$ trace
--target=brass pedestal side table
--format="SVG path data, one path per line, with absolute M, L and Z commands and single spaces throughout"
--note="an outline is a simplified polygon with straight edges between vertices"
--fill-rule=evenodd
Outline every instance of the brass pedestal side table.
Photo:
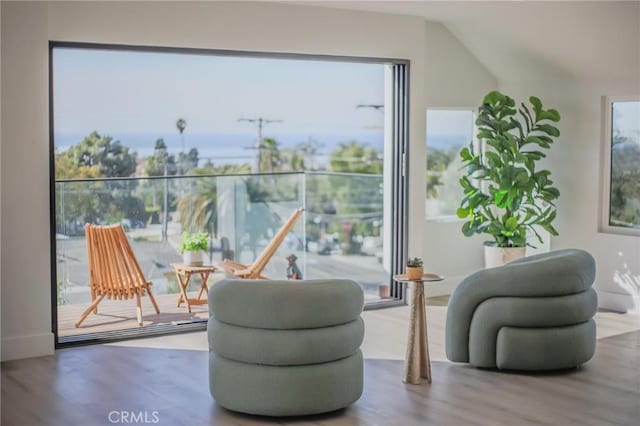
M 210 273 L 214 273 L 218 270 L 212 266 L 191 266 L 183 264 L 172 264 L 172 265 L 177 277 L 180 289 L 177 305 L 179 307 L 183 300 L 187 306 L 189 314 L 191 311 L 191 305 L 201 305 L 209 303 L 207 299 L 201 299 L 203 293 L 208 293 L 207 281 Z M 199 274 L 201 278 L 201 286 L 197 298 L 193 299 L 189 299 L 187 293 L 187 289 L 193 274 Z
M 445 278 L 437 274 L 427 273 L 420 279 L 414 280 L 409 278 L 403 274 L 394 276 L 395 281 L 403 283 L 413 283 L 413 291 L 410 308 L 410 313 L 409 330 L 404 373 L 403 378 L 403 382 L 410 384 L 420 384 L 422 379 L 426 379 L 428 383 L 431 383 L 431 372 L 428 348 L 428 339 L 426 321 L 424 282 L 430 282 L 441 281 Z

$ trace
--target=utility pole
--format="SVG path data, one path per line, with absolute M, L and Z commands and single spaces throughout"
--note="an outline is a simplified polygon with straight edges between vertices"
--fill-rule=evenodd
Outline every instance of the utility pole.
M 162 241 L 164 242 L 168 241 L 168 163 L 168 153 L 165 154 L 164 169 L 164 195 L 163 210 L 164 210 L 163 214 L 162 235 Z
M 264 126 L 271 123 L 278 123 L 283 121 L 281 120 L 266 119 L 262 117 L 258 117 L 256 118 L 239 118 L 238 121 L 241 122 L 248 122 L 252 124 L 256 125 L 257 132 L 255 145 L 252 147 L 247 147 L 247 149 L 252 149 L 257 150 L 256 167 L 257 174 L 261 172 L 262 149 L 264 148 L 263 141 L 262 131 Z

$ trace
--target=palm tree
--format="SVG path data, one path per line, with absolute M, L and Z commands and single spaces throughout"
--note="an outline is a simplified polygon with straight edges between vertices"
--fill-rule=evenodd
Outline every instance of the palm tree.
M 176 123 L 176 126 L 179 132 L 181 139 L 181 145 L 182 161 L 180 161 L 180 167 L 179 174 L 183 174 L 184 172 L 183 164 L 184 160 L 184 153 L 185 149 L 184 138 L 183 134 L 186 128 L 187 123 L 185 119 L 181 118 L 179 118 Z

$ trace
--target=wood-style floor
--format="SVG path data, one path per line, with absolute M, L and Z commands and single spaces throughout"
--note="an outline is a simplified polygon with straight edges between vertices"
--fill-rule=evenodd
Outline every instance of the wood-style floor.
M 579 369 L 547 374 L 522 374 L 484 370 L 444 361 L 442 328 L 446 307 L 436 303 L 427 307 L 433 379 L 432 384 L 406 385 L 401 382 L 403 346 L 406 338 L 406 307 L 364 312 L 367 334 L 362 348 L 365 355 L 365 390 L 361 399 L 350 408 L 325 415 L 302 418 L 270 419 L 233 413 L 219 407 L 209 394 L 208 385 L 206 338 L 203 332 L 105 345 L 98 345 L 60 350 L 53 356 L 2 363 L 2 425 L 109 425 L 109 415 L 113 410 L 146 414 L 149 423 L 157 418 L 159 425 L 248 425 L 271 424 L 320 425 L 511 425 L 543 424 L 556 425 L 640 425 L 640 331 L 626 331 L 640 328 L 639 316 L 598 313 L 599 338 L 595 357 Z

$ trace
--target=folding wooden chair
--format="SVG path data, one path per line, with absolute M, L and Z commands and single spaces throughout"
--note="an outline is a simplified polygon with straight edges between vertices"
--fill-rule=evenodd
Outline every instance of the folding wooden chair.
M 301 215 L 304 209 L 299 207 L 292 214 L 261 253 L 252 264 L 246 265 L 226 259 L 219 265 L 221 269 L 237 278 L 244 279 L 267 279 L 261 273 L 293 227 L 298 219 Z
M 109 299 L 127 299 L 135 297 L 137 305 L 136 312 L 138 324 L 143 325 L 142 318 L 141 297 L 147 292 L 157 314 L 161 313 L 151 290 L 151 283 L 146 280 L 137 261 L 121 225 L 101 226 L 86 224 L 85 229 L 89 266 L 89 284 L 91 292 L 92 303 L 83 313 L 75 325 L 79 327 L 92 310 L 97 315 L 97 306 L 105 296 Z

